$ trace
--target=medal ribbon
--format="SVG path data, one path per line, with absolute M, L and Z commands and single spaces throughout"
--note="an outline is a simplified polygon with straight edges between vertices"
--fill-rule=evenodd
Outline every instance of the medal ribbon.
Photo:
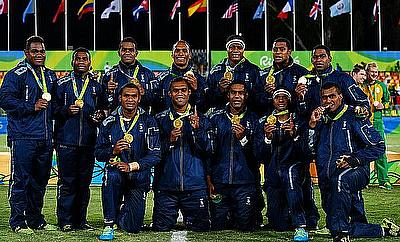
M 343 116 L 343 114 L 347 111 L 348 107 L 349 106 L 345 104 L 342 110 L 332 119 L 331 120 L 335 121 L 339 119 L 339 118 Z M 329 119 L 329 116 L 328 117 Z
M 120 125 L 121 129 L 125 135 L 126 134 L 129 133 L 133 128 L 137 122 L 139 118 L 140 114 L 138 111 L 129 127 L 127 131 L 124 124 L 123 115 L 121 109 L 118 110 L 118 111 L 120 119 Z
M 27 64 L 27 68 L 31 71 L 35 79 L 35 80 L 40 88 L 43 92 L 43 93 L 47 93 L 48 92 L 43 68 L 41 67 L 40 66 L 41 78 L 41 83 L 40 80 L 36 73 L 32 67 L 29 63 L 25 63 Z
M 245 58 L 242 58 L 234 67 L 230 67 L 229 62 L 229 60 L 226 61 L 226 71 L 232 72 L 233 73 L 235 68 L 241 64 L 245 61 Z
M 277 116 L 279 116 L 284 115 L 289 113 L 289 110 L 285 110 L 278 112 L 277 113 L 275 109 L 272 113 L 272 115 Z
M 134 71 L 133 76 L 131 76 L 126 73 L 122 70 L 120 66 L 118 66 L 119 70 L 126 76 L 130 79 L 137 79 L 137 77 L 139 70 L 139 66 L 138 63 Z
M 181 119 L 185 117 L 189 116 L 193 113 L 189 113 L 191 108 L 191 106 L 189 103 L 184 113 L 181 115 L 177 114 L 180 116 L 177 118 L 175 119 Z M 169 115 L 170 120 L 174 120 L 174 118 L 172 112 L 170 112 Z
M 89 80 L 88 76 L 87 74 L 84 82 L 84 84 L 81 91 L 79 95 L 78 94 L 78 89 L 75 77 L 74 78 L 74 74 L 72 79 L 73 87 L 74 94 L 78 100 L 83 100 L 83 97 L 86 90 L 88 86 Z

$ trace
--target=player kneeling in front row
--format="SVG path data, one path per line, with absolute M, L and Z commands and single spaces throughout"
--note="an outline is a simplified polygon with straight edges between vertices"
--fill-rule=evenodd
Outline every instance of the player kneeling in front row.
M 102 162 L 106 162 L 105 173 L 103 180 L 102 193 L 102 202 L 104 218 L 104 226 L 103 234 L 98 238 L 101 240 L 112 240 L 114 237 L 114 225 L 127 232 L 136 233 L 140 231 L 143 225 L 145 210 L 146 195 L 150 187 L 150 168 L 160 161 L 160 151 L 159 130 L 155 119 L 144 112 L 144 110 L 138 107 L 141 97 L 139 88 L 134 83 L 129 83 L 120 89 L 119 97 L 121 105 L 116 112 L 103 121 L 100 129 L 95 151 L 96 159 Z

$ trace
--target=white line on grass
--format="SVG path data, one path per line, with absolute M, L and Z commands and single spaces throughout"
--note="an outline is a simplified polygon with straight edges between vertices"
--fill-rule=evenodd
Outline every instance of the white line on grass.
M 186 235 L 187 237 L 187 231 L 175 231 L 177 232 L 173 232 L 171 236 L 171 242 L 186 242 L 187 240 Z

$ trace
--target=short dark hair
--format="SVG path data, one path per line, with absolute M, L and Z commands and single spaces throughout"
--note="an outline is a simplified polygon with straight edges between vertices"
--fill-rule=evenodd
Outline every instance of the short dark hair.
M 119 95 L 122 95 L 123 90 L 127 88 L 133 88 L 137 89 L 137 90 L 140 96 L 140 90 L 138 86 L 131 82 L 129 82 L 127 83 L 121 87 L 121 89 L 119 91 Z
M 365 70 L 365 66 L 361 64 L 357 64 L 359 63 L 355 64 L 353 68 L 352 73 L 357 73 L 361 71 L 361 70 Z
M 234 84 L 239 84 L 244 86 L 244 90 L 247 92 L 248 91 L 247 88 L 246 84 L 243 80 L 239 79 L 233 79 L 231 83 L 229 84 L 228 89 L 229 91 Z
M 243 36 L 242 35 L 238 35 L 234 34 L 235 35 L 231 35 L 226 39 L 226 43 L 232 40 L 236 39 L 241 40 L 245 43 L 245 40 Z
M 182 77 L 177 77 L 173 78 L 169 85 L 169 91 L 171 91 L 172 84 L 176 82 L 184 81 L 188 87 L 189 89 L 190 87 L 190 86 L 186 79 Z
M 137 49 L 137 43 L 135 39 L 131 37 L 126 37 L 122 39 L 119 44 L 119 50 L 122 46 L 122 43 L 126 42 L 131 43 L 133 43 L 135 47 L 136 51 Z
M 191 50 L 190 44 L 186 41 L 184 40 L 178 40 L 173 46 L 172 50 L 173 52 L 176 48 L 176 47 L 179 43 L 183 43 L 188 49 L 189 53 Z
M 288 49 L 290 50 L 292 49 L 291 44 L 291 43 L 288 39 L 281 37 L 276 38 L 273 42 L 274 43 L 278 42 L 282 42 L 286 43 Z
M 339 95 L 340 93 L 341 95 L 341 90 L 338 84 L 333 82 L 328 81 L 328 82 L 323 83 L 321 87 L 321 94 L 323 90 L 325 90 L 329 89 L 333 87 L 335 87 Z
M 72 55 L 72 60 L 74 60 L 75 56 L 78 52 L 83 52 L 87 54 L 88 54 L 89 60 L 91 59 L 91 55 L 89 50 L 83 47 L 77 47 L 79 48 L 75 49 Z
M 26 40 L 25 45 L 25 50 L 29 50 L 32 43 L 34 43 L 38 42 L 43 44 L 44 46 L 45 42 L 44 39 L 42 37 L 38 36 L 31 36 Z
M 318 45 L 317 45 L 312 49 L 312 53 L 314 53 L 314 51 L 318 49 L 322 49 L 325 50 L 328 56 L 331 57 L 331 52 L 328 46 L 320 44 Z

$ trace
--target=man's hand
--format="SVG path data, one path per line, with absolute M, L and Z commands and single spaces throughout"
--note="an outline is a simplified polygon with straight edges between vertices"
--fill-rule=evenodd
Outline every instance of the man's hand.
M 232 130 L 238 140 L 240 140 L 244 138 L 245 136 L 245 127 L 239 123 L 240 124 L 234 124 L 233 122 L 232 126 Z
M 190 74 L 186 74 L 185 73 L 184 78 L 188 82 L 190 86 L 193 91 L 196 91 L 198 87 L 198 81 L 196 77 L 194 75 Z
M 212 194 L 215 194 L 215 188 L 211 180 L 211 178 L 208 174 L 207 177 L 207 184 L 209 192 L 210 197 Z
M 337 168 L 341 169 L 344 168 L 342 169 L 346 168 L 350 168 L 351 167 L 349 163 L 347 162 L 347 158 L 351 157 L 348 155 L 343 155 L 340 157 L 341 158 L 337 160 L 336 163 Z
M 265 122 L 264 126 L 264 130 L 265 136 L 267 139 L 272 140 L 273 134 L 273 133 L 276 129 L 275 125 L 270 124 L 267 122 Z
M 114 147 L 113 151 L 113 155 L 119 155 L 121 154 L 123 150 L 128 150 L 129 148 L 129 144 L 125 139 L 122 139 L 118 140 Z
M 295 89 L 295 91 L 297 96 L 300 101 L 303 101 L 306 93 L 308 91 L 307 86 L 308 85 L 304 84 L 298 83 Z
M 173 128 L 170 135 L 170 142 L 173 143 L 177 141 L 179 137 L 183 136 L 182 135 L 182 129 L 180 128 Z
M 107 84 L 107 88 L 109 92 L 114 92 L 117 88 L 118 87 L 118 83 L 117 83 L 113 81 L 113 75 L 111 72 L 111 76 L 109 82 Z
M 195 105 L 194 110 L 194 114 L 190 116 L 189 115 L 189 120 L 191 125 L 193 129 L 198 129 L 199 127 L 199 117 L 197 112 L 197 108 Z
M 312 128 L 315 128 L 316 124 L 321 120 L 322 116 L 323 113 L 325 109 L 325 108 L 321 106 L 317 108 L 312 112 L 311 117 L 309 122 L 309 126 Z
M 116 167 L 121 171 L 124 172 L 129 172 L 131 171 L 130 168 L 129 164 L 124 162 L 117 162 L 113 164 Z
M 44 99 L 38 99 L 35 104 L 35 111 L 39 111 L 43 109 L 46 109 L 48 106 L 48 101 Z
M 289 123 L 285 123 L 280 127 L 292 137 L 295 135 L 296 131 L 296 129 L 292 118 L 290 118 L 290 122 Z
M 219 83 L 219 88 L 221 92 L 222 93 L 226 92 L 229 85 L 230 85 L 231 81 L 226 79 L 222 78 Z
M 269 93 L 272 94 L 274 91 L 276 87 L 275 84 L 268 83 L 266 82 L 264 86 L 264 90 Z
M 78 114 L 80 110 L 80 107 L 77 105 L 73 104 L 69 106 L 68 110 L 68 114 L 71 116 Z

